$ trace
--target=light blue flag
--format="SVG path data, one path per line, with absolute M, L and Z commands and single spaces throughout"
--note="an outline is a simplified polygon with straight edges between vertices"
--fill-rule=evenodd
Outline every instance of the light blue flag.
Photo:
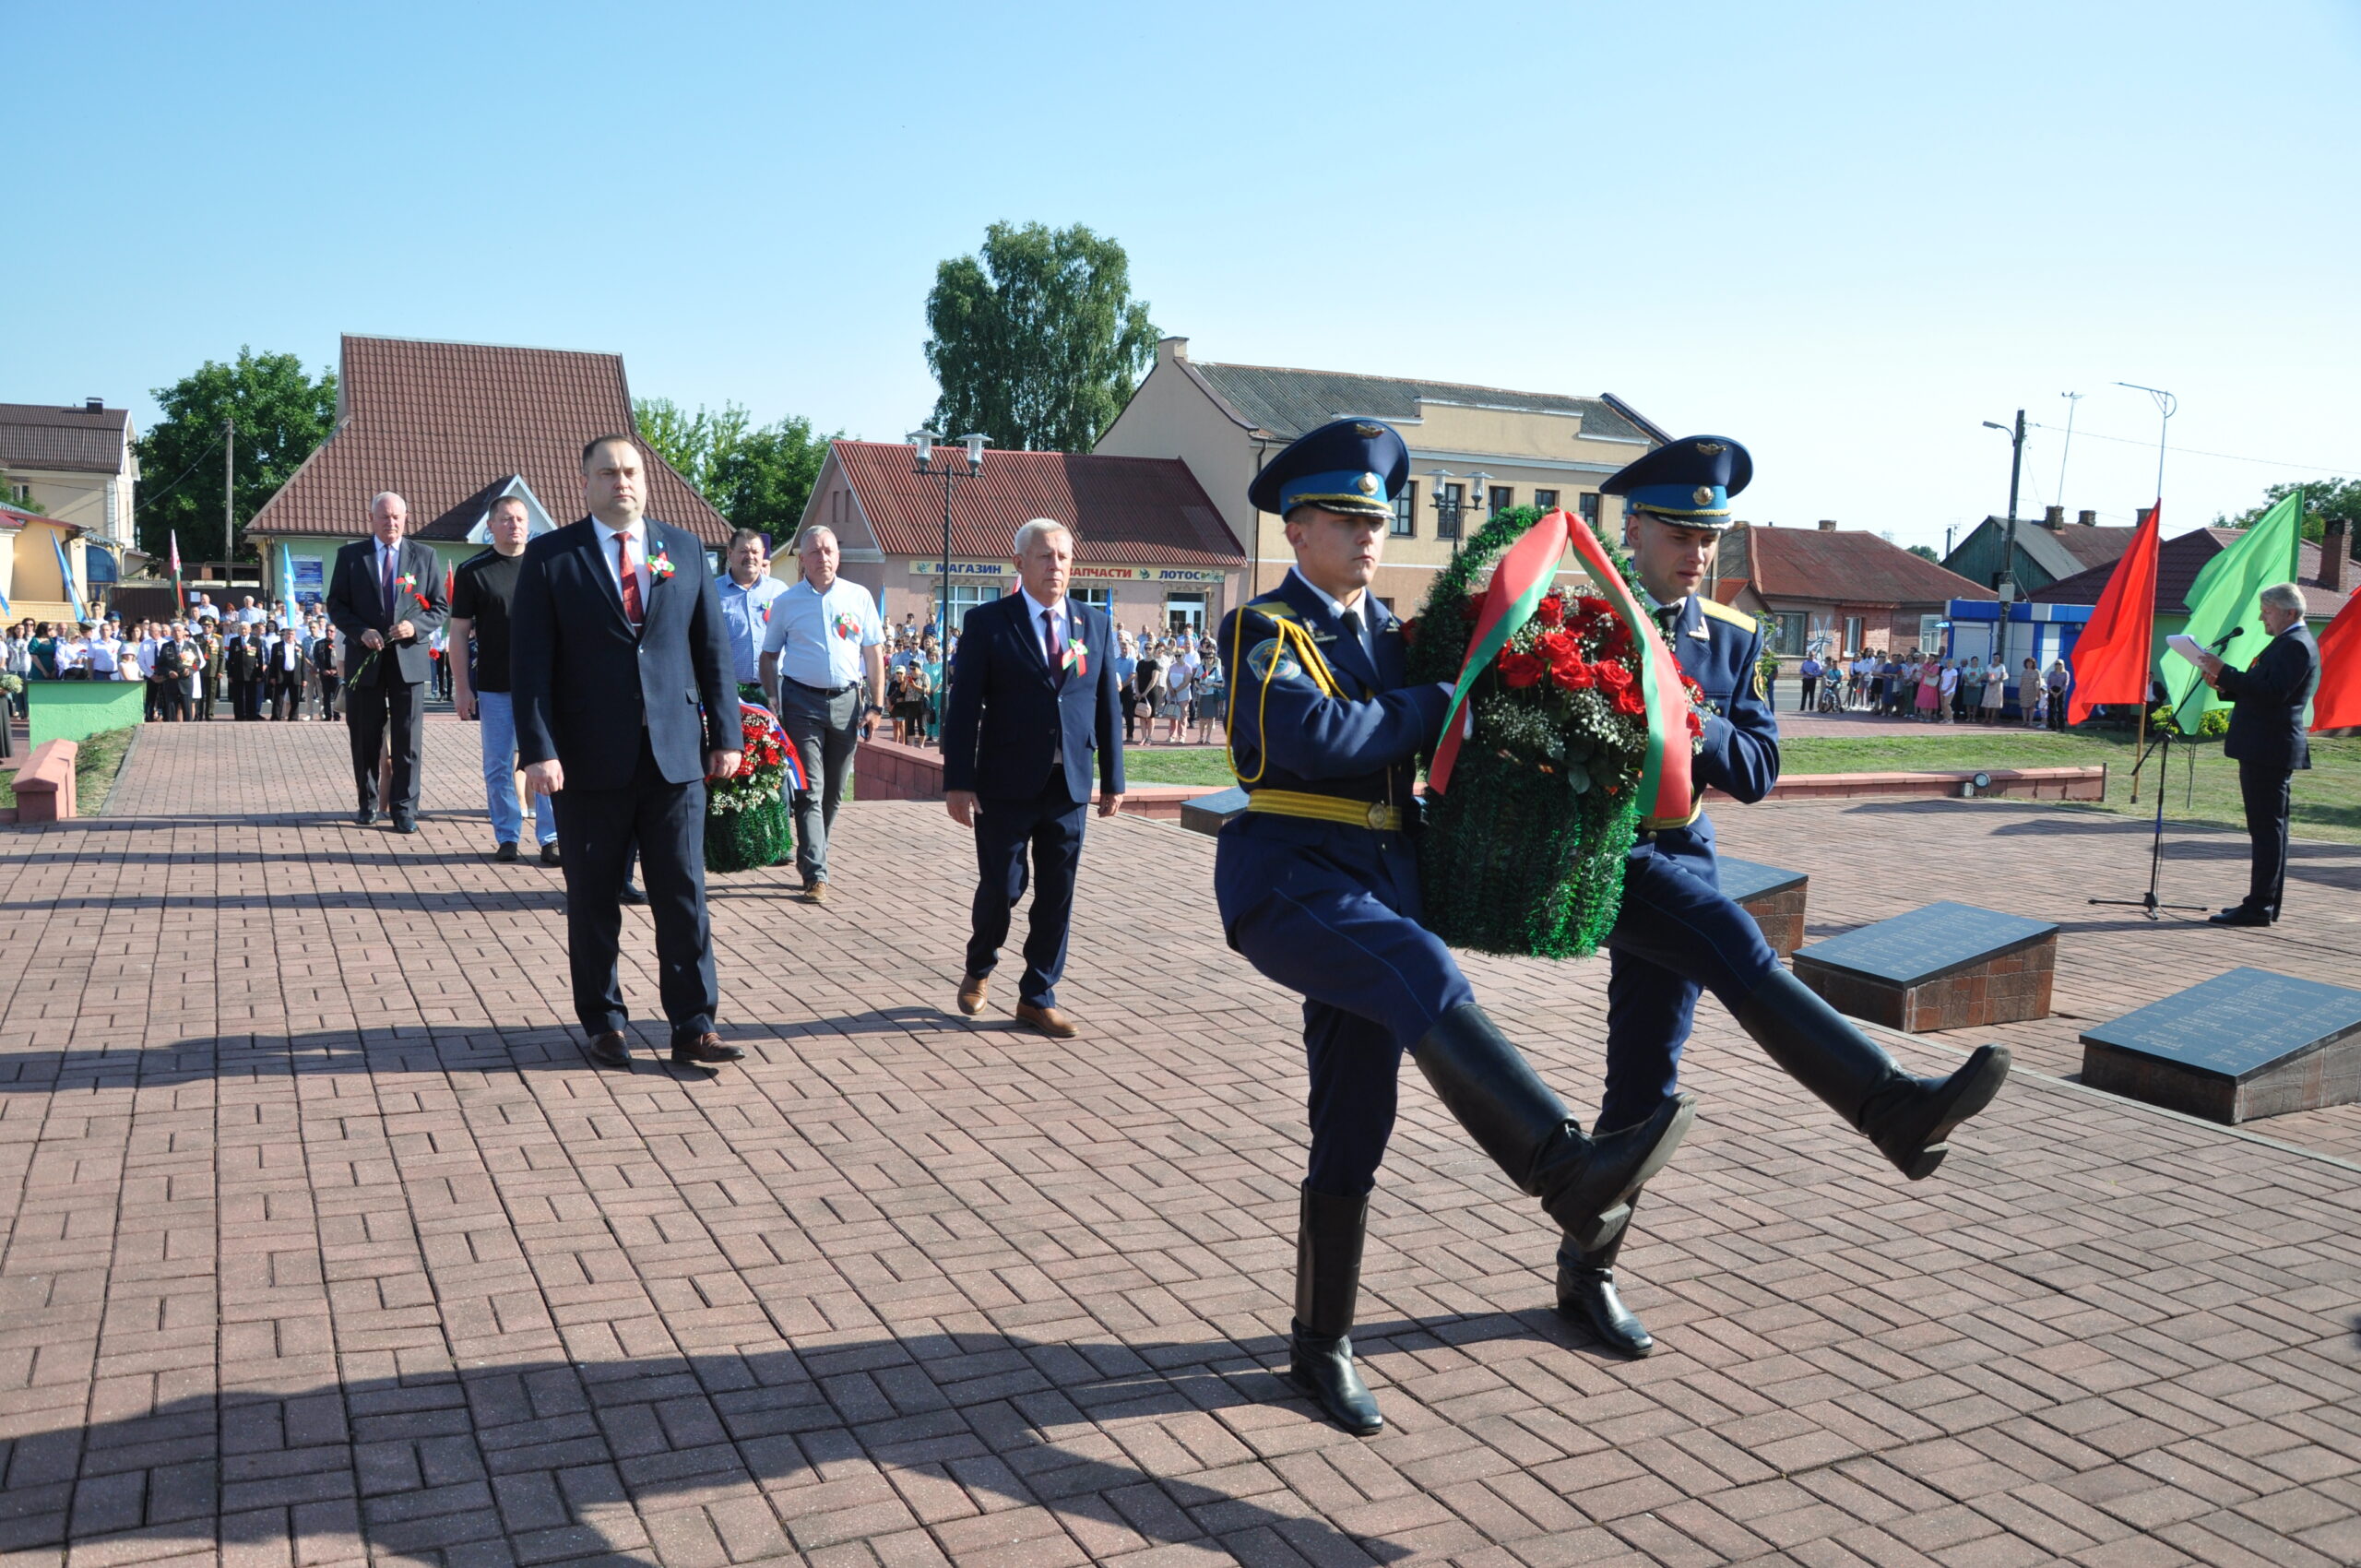
M 62 582 L 74 607 L 77 622 L 89 620 L 89 611 L 76 582 L 62 536 L 53 533 L 51 537 L 60 570 Z

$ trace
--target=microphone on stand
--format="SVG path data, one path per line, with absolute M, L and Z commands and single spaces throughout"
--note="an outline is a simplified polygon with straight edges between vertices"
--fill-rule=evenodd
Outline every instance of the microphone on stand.
M 2213 651 L 2218 654 L 2224 651 L 2229 642 L 2242 636 L 2245 627 L 2239 625 L 2232 628 L 2211 646 Z

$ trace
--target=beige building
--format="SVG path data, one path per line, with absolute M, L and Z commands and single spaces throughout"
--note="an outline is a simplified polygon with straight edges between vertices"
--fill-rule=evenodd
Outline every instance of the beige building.
M 1412 483 L 1396 501 L 1395 518 L 1374 590 L 1398 615 L 1415 614 L 1435 570 L 1451 559 L 1456 543 L 1493 511 L 1527 505 L 1576 510 L 1613 540 L 1621 538 L 1620 504 L 1596 493 L 1601 481 L 1670 437 L 1612 395 L 1588 398 L 1340 373 L 1194 362 L 1187 355 L 1188 339 L 1169 337 L 1158 345 L 1156 365 L 1095 448 L 1098 455 L 1180 458 L 1248 551 L 1247 597 L 1273 587 L 1292 562 L 1278 517 L 1259 512 L 1245 499 L 1249 484 L 1266 460 L 1304 432 L 1345 416 L 1375 418 L 1397 428 L 1411 449 Z
M 134 509 L 139 469 L 134 447 L 136 434 L 127 411 L 107 408 L 95 397 L 77 406 L 0 404 L 0 504 L 36 508 L 65 540 L 77 587 L 86 600 L 104 597 L 124 574 L 125 553 L 136 551 Z M 16 567 L 26 574 L 28 593 L 9 592 L 39 606 L 44 619 L 69 613 L 53 558 L 45 543 L 28 559 L 20 549 Z

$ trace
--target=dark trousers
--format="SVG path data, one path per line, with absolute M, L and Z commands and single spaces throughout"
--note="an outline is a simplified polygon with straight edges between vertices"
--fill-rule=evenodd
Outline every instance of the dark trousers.
M 2292 773 L 2289 769 L 2240 760 L 2239 783 L 2252 849 L 2250 885 L 2243 907 L 2276 919 L 2281 912 L 2289 841 Z
M 675 785 L 661 778 L 643 731 L 638 761 L 631 782 L 619 789 L 590 790 L 569 785 L 552 797 L 567 897 L 569 963 L 577 1018 L 591 1036 L 623 1028 L 628 1020 L 617 968 L 622 921 L 620 896 L 635 842 L 656 938 L 660 1000 L 675 1042 L 711 1031 L 719 998 L 705 897 L 703 836 L 706 794 L 703 779 Z
M 243 678 L 234 682 L 235 718 L 240 720 L 258 720 L 263 717 L 260 710 L 262 683 L 258 678 Z
M 1406 849 L 1385 852 L 1364 829 L 1338 827 L 1333 853 L 1243 841 L 1227 846 L 1216 870 L 1232 944 L 1266 977 L 1303 996 L 1311 1142 L 1305 1182 L 1315 1192 L 1350 1197 L 1370 1192 L 1394 1123 L 1400 1061 L 1442 1016 L 1475 998 L 1449 949 L 1419 922 L 1415 857 Z
M 189 719 L 189 700 L 182 689 L 179 681 L 162 683 L 159 694 L 159 720 L 165 722 L 179 722 Z
M 1677 857 L 1644 845 L 1628 857 L 1621 910 L 1606 944 L 1610 958 L 1606 1075 L 1596 1129 L 1608 1133 L 1642 1122 L 1678 1090 L 1679 1065 L 1701 990 L 1710 990 L 1733 1011 L 1780 965 L 1751 915 L 1720 893 L 1711 851 Z
M 144 708 L 143 717 L 145 721 L 157 721 L 160 719 L 162 683 L 150 679 L 145 683 Z
M 1811 710 L 1816 701 L 1819 681 L 1818 677 L 1802 678 L 1798 712 L 1808 712 Z
M 273 721 L 289 721 L 294 719 L 300 697 L 300 686 L 291 680 L 273 687 L 270 693 Z
M 827 839 L 846 783 L 852 771 L 861 714 L 860 688 L 856 685 L 834 695 L 782 679 L 779 719 L 789 741 L 797 747 L 806 778 L 813 788 L 792 793 L 790 803 L 796 825 L 798 871 L 805 884 L 827 880 Z
M 391 799 L 387 808 L 397 817 L 415 817 L 419 798 L 419 767 L 425 695 L 424 683 L 394 680 L 392 671 L 378 669 L 380 679 L 357 684 L 351 691 L 349 731 L 360 811 L 372 812 L 377 809 L 377 771 L 381 750 L 391 727 Z
M 318 675 L 323 720 L 333 721 L 337 720 L 336 702 L 340 678 L 334 672 L 323 670 Z
M 982 799 L 974 826 L 979 875 L 971 908 L 971 938 L 966 953 L 969 974 L 989 975 L 1008 935 L 1014 906 L 1027 889 L 1029 852 L 1033 898 L 1024 952 L 1026 966 L 1018 989 L 1019 1001 L 1045 1007 L 1054 1006 L 1054 990 L 1066 958 L 1074 887 L 1088 807 L 1071 799 L 1062 766 L 1050 769 L 1043 790 L 1032 799 Z

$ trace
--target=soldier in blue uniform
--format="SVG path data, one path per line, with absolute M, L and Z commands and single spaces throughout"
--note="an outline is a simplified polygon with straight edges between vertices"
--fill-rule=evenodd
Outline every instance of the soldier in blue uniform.
M 1249 492 L 1257 509 L 1280 514 L 1297 563 L 1284 581 L 1224 620 L 1220 647 L 1232 680 L 1228 731 L 1248 808 L 1221 831 L 1215 885 L 1227 939 L 1264 975 L 1303 996 L 1311 1146 L 1301 1197 L 1290 1374 L 1344 1428 L 1366 1435 L 1382 1420 L 1353 1362 L 1350 1346 L 1368 1198 L 1394 1120 L 1399 1059 L 1408 1051 L 1444 1104 L 1499 1167 L 1584 1249 L 1605 1247 L 1628 1217 L 1627 1200 L 1670 1156 L 1694 1114 L 1690 1098 L 1670 1092 L 1613 1136 L 1589 1137 L 1483 1011 L 1448 950 L 1418 922 L 1416 756 L 1432 746 L 1450 700 L 1446 684 L 1407 684 L 1400 623 L 1368 592 L 1410 459 L 1399 435 L 1380 422 L 1347 419 L 1305 434 L 1269 463 Z
M 1763 799 L 1779 775 L 1777 723 L 1757 671 L 1764 645 L 1755 619 L 1718 603 L 1703 588 L 1735 494 L 1750 480 L 1750 455 L 1726 437 L 1698 436 L 1674 442 L 1633 462 L 1600 486 L 1604 493 L 1624 497 L 1631 518 L 1630 544 L 1641 590 L 1684 671 L 1699 683 L 1713 707 L 1691 770 L 1697 795 L 1685 817 L 1647 821 L 1628 860 L 1621 913 L 1607 942 L 1611 963 L 1606 1082 L 1596 1126 L 1605 1130 L 1644 1123 L 1679 1097 L 1679 1064 L 1701 989 L 1711 990 L 1777 1064 L 1873 1142 L 1909 1180 L 1924 1179 L 1942 1161 L 1951 1131 L 1988 1104 L 2010 1070 L 2006 1048 L 1987 1044 L 1948 1079 L 1917 1079 L 1780 965 L 1750 915 L 1719 893 L 1713 826 L 1699 803 L 1709 784 L 1748 804 Z M 1605 1344 L 1631 1357 L 1649 1354 L 1655 1342 L 1620 1300 L 1612 1270 L 1629 1224 L 1595 1244 L 1571 1236 L 1559 1253 L 1560 1311 L 1590 1323 Z

